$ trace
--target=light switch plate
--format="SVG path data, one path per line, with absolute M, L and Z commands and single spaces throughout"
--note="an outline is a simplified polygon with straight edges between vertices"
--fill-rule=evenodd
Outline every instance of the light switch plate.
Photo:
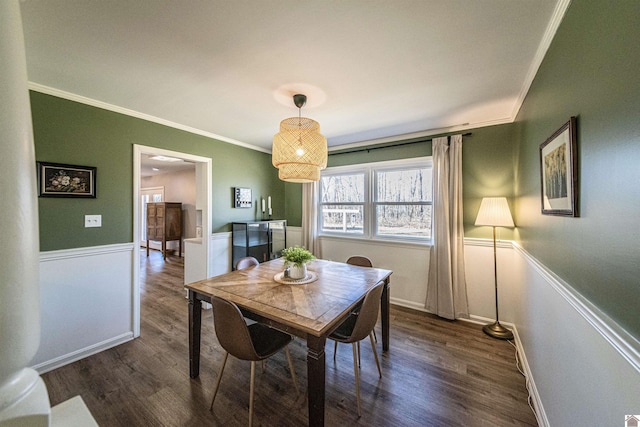
M 101 215 L 85 215 L 85 228 L 94 227 L 101 227 Z

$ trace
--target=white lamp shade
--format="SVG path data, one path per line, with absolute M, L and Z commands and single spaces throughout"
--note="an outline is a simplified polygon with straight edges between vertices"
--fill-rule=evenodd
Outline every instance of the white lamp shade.
M 482 200 L 475 224 L 477 226 L 490 226 L 511 227 L 515 226 L 510 212 L 507 200 L 505 197 L 484 197 Z

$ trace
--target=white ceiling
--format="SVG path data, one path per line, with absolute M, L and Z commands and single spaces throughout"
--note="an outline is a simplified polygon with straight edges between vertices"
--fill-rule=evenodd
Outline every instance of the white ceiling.
M 512 122 L 570 0 L 213 0 L 205 1 L 133 0 L 25 0 L 21 2 L 30 88 L 123 112 L 269 152 L 281 119 L 299 115 L 290 96 L 299 91 L 309 96 L 301 115 L 318 120 L 331 148 L 402 135 L 410 137 Z
M 171 174 L 187 170 L 193 170 L 195 173 L 195 163 L 181 159 L 178 161 L 168 161 L 154 158 L 158 156 L 143 153 L 141 156 L 140 173 L 140 177 L 147 177 L 165 174 Z M 170 158 L 174 160 L 178 158 Z

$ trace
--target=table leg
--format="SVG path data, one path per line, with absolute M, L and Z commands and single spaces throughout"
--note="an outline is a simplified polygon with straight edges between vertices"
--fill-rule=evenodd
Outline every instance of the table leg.
M 382 343 L 383 351 L 389 351 L 389 338 L 390 332 L 389 325 L 390 327 L 389 312 L 390 299 L 389 286 L 389 281 L 388 278 L 385 282 L 381 299 L 381 312 L 382 334 Z
M 189 302 L 188 306 L 189 324 L 189 351 L 190 373 L 190 378 L 197 378 L 199 375 L 200 353 L 201 337 L 201 329 L 202 307 L 201 301 L 196 298 L 195 293 L 191 290 L 188 291 Z
M 308 408 L 309 426 L 324 426 L 325 392 L 325 354 L 324 350 L 326 338 L 309 336 L 307 339 L 307 360 L 308 382 Z

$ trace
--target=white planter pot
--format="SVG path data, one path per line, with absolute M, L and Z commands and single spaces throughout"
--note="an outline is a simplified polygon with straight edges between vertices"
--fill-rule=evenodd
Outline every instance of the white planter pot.
M 305 278 L 307 275 L 307 265 L 305 264 L 300 265 L 302 266 L 298 266 L 292 265 L 290 266 L 289 275 L 290 278 L 296 280 Z

